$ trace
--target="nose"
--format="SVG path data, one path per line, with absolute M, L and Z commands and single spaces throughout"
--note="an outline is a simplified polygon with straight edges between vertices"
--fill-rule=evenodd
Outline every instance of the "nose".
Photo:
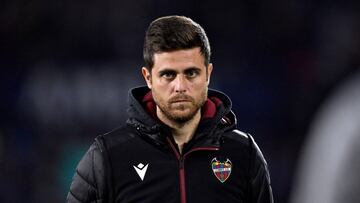
M 179 74 L 174 81 L 175 85 L 174 83 L 175 92 L 178 93 L 185 93 L 186 91 L 186 80 L 183 75 Z

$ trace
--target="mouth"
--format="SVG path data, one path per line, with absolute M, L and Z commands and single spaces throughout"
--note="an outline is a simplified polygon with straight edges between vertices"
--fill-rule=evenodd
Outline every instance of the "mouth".
M 183 96 L 176 96 L 171 99 L 170 98 L 170 103 L 187 103 L 192 102 L 192 98 L 191 97 L 186 95 L 181 95 Z
M 170 102 L 172 103 L 179 103 L 192 102 L 189 100 L 176 100 L 174 101 Z

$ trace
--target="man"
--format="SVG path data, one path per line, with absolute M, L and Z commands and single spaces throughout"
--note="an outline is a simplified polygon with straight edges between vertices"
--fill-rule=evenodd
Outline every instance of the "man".
M 251 136 L 236 129 L 236 118 L 231 109 L 231 101 L 226 95 L 218 91 L 208 89 L 213 66 L 210 62 L 210 46 L 206 35 L 201 26 L 188 18 L 180 16 L 168 16 L 157 19 L 151 23 L 146 33 L 144 47 L 144 56 L 146 67 L 142 67 L 142 74 L 148 86 L 131 89 L 129 96 L 129 118 L 125 125 L 109 133 L 99 136 L 80 162 L 77 168 L 67 199 L 68 203 L 83 202 L 154 202 L 159 203 L 184 202 L 204 202 L 208 203 L 217 202 L 273 202 L 270 180 L 266 162 L 259 149 Z

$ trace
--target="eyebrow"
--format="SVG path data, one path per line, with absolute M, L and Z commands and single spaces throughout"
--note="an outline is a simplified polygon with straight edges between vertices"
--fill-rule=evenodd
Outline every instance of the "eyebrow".
M 200 68 L 196 67 L 190 67 L 186 69 L 185 68 L 184 72 L 192 71 L 196 71 L 200 72 L 202 70 Z
M 164 69 L 158 72 L 159 75 L 160 73 L 160 75 L 164 73 L 177 73 L 177 71 L 171 68 L 164 68 Z M 199 71 L 201 71 L 201 69 L 197 67 L 193 66 L 192 66 L 190 67 L 189 67 L 184 70 L 183 71 L 185 72 L 194 70 Z
M 162 75 L 166 73 L 173 73 L 171 74 L 176 73 L 176 71 L 172 69 L 166 68 L 158 72 L 158 75 Z

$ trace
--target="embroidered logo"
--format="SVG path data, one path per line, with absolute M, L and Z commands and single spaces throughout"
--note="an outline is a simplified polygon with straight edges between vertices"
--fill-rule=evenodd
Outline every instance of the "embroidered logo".
M 144 178 L 148 167 L 149 165 L 150 164 L 143 165 L 145 164 L 139 163 L 137 166 L 133 165 L 134 168 L 137 173 L 142 181 L 143 181 Z
M 213 172 L 217 179 L 222 183 L 224 183 L 229 177 L 231 173 L 232 167 L 232 162 L 227 158 L 226 157 L 226 161 L 219 161 L 216 157 L 212 159 L 211 164 Z

